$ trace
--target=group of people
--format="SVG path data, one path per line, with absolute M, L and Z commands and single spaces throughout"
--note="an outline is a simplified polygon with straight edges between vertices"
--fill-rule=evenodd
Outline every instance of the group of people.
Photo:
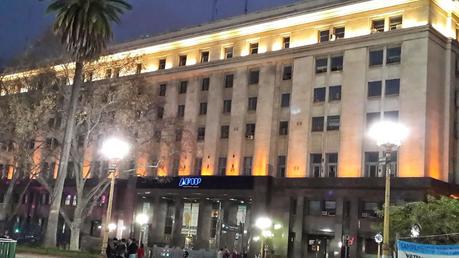
M 127 241 L 124 238 L 120 240 L 114 238 L 109 240 L 106 251 L 107 258 L 142 258 L 145 256 L 145 252 L 143 243 L 137 244 L 136 239 L 130 237 Z
M 222 247 L 217 253 L 217 258 L 240 258 L 247 257 L 246 255 L 242 255 L 235 250 L 231 251 L 230 252 L 228 248 L 223 249 Z

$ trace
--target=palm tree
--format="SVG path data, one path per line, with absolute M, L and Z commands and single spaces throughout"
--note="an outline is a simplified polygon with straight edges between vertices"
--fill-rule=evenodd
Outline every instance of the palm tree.
M 45 246 L 52 247 L 56 246 L 56 237 L 61 201 L 65 179 L 67 176 L 67 167 L 72 139 L 75 135 L 74 131 L 75 117 L 75 112 L 83 78 L 84 63 L 98 57 L 105 48 L 107 43 L 112 37 L 111 22 L 119 23 L 119 17 L 126 10 L 131 9 L 131 5 L 124 0 L 53 0 L 48 7 L 48 11 L 56 13 L 56 17 L 53 28 L 55 33 L 59 35 L 62 43 L 73 58 L 75 62 L 75 66 L 73 82 L 70 95 L 70 101 L 67 105 L 67 117 L 59 164 L 58 176 L 52 190 L 52 200 L 44 242 Z

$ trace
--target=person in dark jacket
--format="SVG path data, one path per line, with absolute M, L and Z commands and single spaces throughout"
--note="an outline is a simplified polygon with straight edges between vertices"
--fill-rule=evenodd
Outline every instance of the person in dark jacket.
M 117 245 L 116 248 L 116 252 L 115 257 L 118 258 L 127 258 L 127 250 L 126 239 L 122 239 Z
M 107 245 L 106 252 L 107 258 L 115 258 L 116 245 L 118 240 L 115 238 L 113 239 L 109 239 Z
M 138 247 L 134 238 L 130 238 L 128 241 L 127 251 L 128 257 L 129 258 L 136 258 L 137 254 L 137 251 Z

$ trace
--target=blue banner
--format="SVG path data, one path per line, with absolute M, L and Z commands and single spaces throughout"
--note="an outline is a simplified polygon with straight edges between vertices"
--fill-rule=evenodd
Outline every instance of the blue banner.
M 438 245 L 422 244 L 403 241 L 397 241 L 398 255 L 399 258 L 444 258 L 459 257 L 459 245 Z

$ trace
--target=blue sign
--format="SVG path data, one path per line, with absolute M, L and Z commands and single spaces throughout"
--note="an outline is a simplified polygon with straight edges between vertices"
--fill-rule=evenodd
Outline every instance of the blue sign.
M 403 257 L 403 258 L 407 257 L 412 258 L 450 258 L 459 256 L 459 245 L 438 245 L 422 244 L 403 241 L 397 241 L 398 253 L 398 257 Z
M 202 181 L 202 178 L 200 177 L 181 177 L 179 181 L 179 187 L 191 187 L 198 188 Z

